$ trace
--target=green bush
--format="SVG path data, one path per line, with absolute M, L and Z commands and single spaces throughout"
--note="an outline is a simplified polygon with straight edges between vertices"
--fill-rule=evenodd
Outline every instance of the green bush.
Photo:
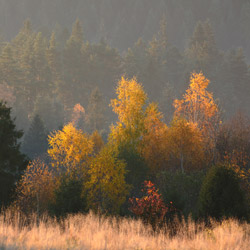
M 165 202 L 172 202 L 179 213 L 187 217 L 191 214 L 195 219 L 198 215 L 198 202 L 200 189 L 205 175 L 203 171 L 199 171 L 190 173 L 182 173 L 181 171 L 173 172 L 169 171 L 165 171 L 158 174 L 157 179 L 157 183 L 163 196 Z
M 219 220 L 223 218 L 236 217 L 240 219 L 247 217 L 247 208 L 243 192 L 240 187 L 240 180 L 236 173 L 231 168 L 222 165 L 218 165 L 211 168 L 208 172 L 206 176 L 202 185 L 199 197 L 199 211 L 201 216 L 208 217 L 212 217 Z
M 83 181 L 78 178 L 74 177 L 65 175 L 65 176 L 61 177 L 60 183 L 58 187 L 54 192 L 55 196 L 55 200 L 54 201 L 50 206 L 49 211 L 51 215 L 54 215 L 58 217 L 63 216 L 67 216 L 65 215 L 74 213 L 83 212 L 87 212 L 87 205 L 86 198 L 83 194 Z
M 137 195 L 139 190 L 141 190 L 141 183 L 143 183 L 145 179 L 147 179 L 148 170 L 148 166 L 147 166 L 143 157 L 141 157 L 139 153 L 134 149 L 128 145 L 123 146 L 119 147 L 119 151 L 118 158 L 125 161 L 126 165 L 127 174 L 126 175 L 126 182 L 131 185 L 132 185 L 132 190 L 131 188 L 130 196 L 132 196 Z

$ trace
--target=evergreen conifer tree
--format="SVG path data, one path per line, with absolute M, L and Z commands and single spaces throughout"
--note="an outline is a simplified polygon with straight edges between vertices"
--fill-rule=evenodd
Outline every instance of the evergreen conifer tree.
M 35 159 L 34 158 L 42 155 L 46 152 L 47 148 L 47 133 L 43 122 L 39 116 L 40 115 L 35 115 L 32 121 L 29 129 L 26 135 L 25 135 L 22 149 L 24 153 L 30 157 L 31 159 Z
M 75 103 L 82 103 L 83 98 L 86 93 L 85 90 L 83 94 L 84 78 L 84 74 L 85 70 L 83 66 L 84 64 L 81 50 L 83 46 L 83 37 L 82 28 L 78 19 L 73 26 L 71 35 L 66 44 L 65 48 L 63 52 L 63 70 L 64 74 L 63 93 L 63 99 L 65 104 L 68 108 L 72 108 Z
M 89 99 L 89 102 L 87 110 L 87 124 L 89 128 L 92 132 L 96 130 L 100 131 L 100 130 L 104 129 L 105 118 L 104 113 L 105 112 L 104 108 L 104 104 L 102 95 L 99 89 L 100 88 L 95 88 L 92 92 Z
M 27 164 L 26 158 L 20 151 L 20 143 L 17 141 L 23 136 L 23 132 L 16 129 L 14 122 L 11 117 L 11 108 L 7 107 L 6 104 L 0 101 L 0 207 L 8 204 L 11 200 L 13 198 L 15 183 L 19 178 L 22 172 L 25 168 Z

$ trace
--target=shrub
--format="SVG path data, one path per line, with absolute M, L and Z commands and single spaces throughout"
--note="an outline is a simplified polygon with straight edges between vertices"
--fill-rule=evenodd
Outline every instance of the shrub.
M 144 222 L 149 223 L 152 225 L 153 229 L 155 229 L 163 224 L 167 217 L 171 217 L 170 216 L 174 210 L 172 203 L 170 201 L 169 205 L 165 205 L 161 196 L 162 195 L 158 193 L 158 189 L 155 188 L 154 184 L 150 181 L 144 181 L 144 186 L 142 190 L 142 191 L 145 195 L 141 198 L 130 198 L 129 201 L 131 206 L 130 207 L 130 211 L 141 218 Z
M 204 171 L 200 171 L 189 173 L 182 173 L 181 171 L 173 172 L 169 171 L 165 171 L 158 174 L 157 179 L 157 183 L 162 194 L 164 201 L 168 203 L 168 202 L 172 201 L 174 203 L 176 210 L 187 218 L 191 213 L 193 218 L 197 218 L 198 214 L 198 202 L 200 189 L 205 175 Z
M 81 179 L 76 176 L 72 176 L 64 175 L 65 176 L 61 177 L 59 186 L 55 190 L 54 192 L 55 198 L 54 202 L 50 205 L 50 214 L 58 217 L 63 216 L 65 216 L 70 213 L 87 212 L 86 198 L 84 194 L 83 193 L 83 183 Z
M 47 164 L 38 158 L 30 162 L 23 174 L 16 188 L 16 198 L 15 203 L 20 210 L 26 214 L 29 214 L 36 211 L 38 215 L 46 213 L 49 205 L 53 199 L 54 195 L 53 192 L 55 187 L 55 183 L 54 177 Z
M 243 191 L 240 188 L 240 180 L 237 174 L 231 168 L 222 165 L 218 165 L 211 168 L 208 172 L 203 182 L 200 193 L 199 198 L 200 211 L 200 215 L 207 217 L 212 217 L 219 220 L 225 217 L 233 217 L 242 218 L 246 217 L 247 212 L 245 200 Z

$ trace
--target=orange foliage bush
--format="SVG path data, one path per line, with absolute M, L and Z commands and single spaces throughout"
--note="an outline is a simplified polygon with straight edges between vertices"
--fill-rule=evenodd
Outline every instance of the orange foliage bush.
M 151 181 L 144 181 L 144 186 L 142 190 L 142 192 L 146 194 L 141 198 L 130 198 L 129 201 L 131 206 L 130 206 L 129 210 L 137 216 L 139 216 L 144 222 L 149 223 L 150 223 L 155 230 L 158 226 L 162 226 L 167 217 L 168 217 L 173 214 L 175 210 L 171 201 L 169 205 L 165 204 L 161 196 L 155 186 Z

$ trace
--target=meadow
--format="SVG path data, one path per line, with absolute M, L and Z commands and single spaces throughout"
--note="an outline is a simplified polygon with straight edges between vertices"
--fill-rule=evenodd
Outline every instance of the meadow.
M 250 243 L 250 225 L 233 219 L 225 220 L 220 223 L 211 220 L 211 227 L 205 227 L 204 223 L 196 223 L 190 219 L 188 222 L 183 221 L 175 222 L 174 229 L 175 233 L 173 237 L 173 229 L 166 227 L 155 233 L 150 227 L 143 224 L 140 220 L 136 220 L 129 218 L 122 218 L 98 216 L 92 213 L 86 214 L 69 215 L 65 220 L 60 221 L 44 216 L 37 225 L 36 215 L 30 216 L 28 224 L 23 218 L 21 214 L 5 212 L 0 215 L 0 249 L 61 249 L 112 250 L 117 250 L 134 249 L 138 250 L 195 249 L 221 249 L 236 249 L 245 250 L 249 249 Z

